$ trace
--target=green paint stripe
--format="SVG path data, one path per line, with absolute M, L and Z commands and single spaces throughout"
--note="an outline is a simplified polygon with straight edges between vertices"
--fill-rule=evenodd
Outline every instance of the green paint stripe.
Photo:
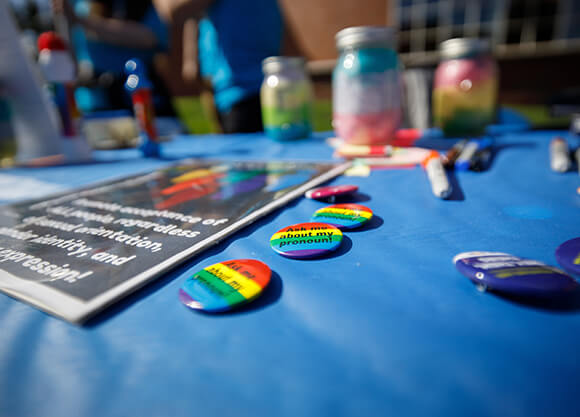
M 334 218 L 338 218 L 357 221 L 361 222 L 365 220 L 367 220 L 368 219 L 362 216 L 358 216 L 346 215 L 338 213 L 328 213 L 322 212 L 317 214 L 316 214 L 315 218 L 318 217 Z
M 241 294 L 237 291 L 234 291 L 226 297 L 225 298 L 228 303 L 229 304 L 233 306 L 241 303 L 246 301 L 247 299 Z
M 209 287 L 218 292 L 220 296 L 224 298 L 228 304 L 233 305 L 237 304 L 246 300 L 245 297 L 236 290 L 214 275 L 206 270 L 202 270 L 195 275 L 199 277 L 198 279 L 205 285 Z

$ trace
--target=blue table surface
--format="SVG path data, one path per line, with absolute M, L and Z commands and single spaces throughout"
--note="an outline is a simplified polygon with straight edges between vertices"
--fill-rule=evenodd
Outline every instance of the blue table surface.
M 283 258 L 269 248 L 270 235 L 285 226 L 307 220 L 323 203 L 302 198 L 261 219 L 116 304 L 81 328 L 71 325 L 0 293 L 0 416 L 84 416 L 529 416 L 580 416 L 580 297 L 557 303 L 528 303 L 477 291 L 473 284 L 456 270 L 451 260 L 457 253 L 475 250 L 502 251 L 556 265 L 554 250 L 561 242 L 580 236 L 580 196 L 575 192 L 580 183 L 578 172 L 558 174 L 549 170 L 548 141 L 558 132 L 532 131 L 500 134 L 491 168 L 484 172 L 454 172 L 450 177 L 456 191 L 448 202 L 433 197 L 423 169 L 377 170 L 367 177 L 338 177 L 331 184 L 357 184 L 360 188 L 358 202 L 371 208 L 377 216 L 364 230 L 348 232 L 339 252 L 327 258 L 304 261 Z M 257 133 L 252 135 L 180 137 L 165 145 L 166 160 L 142 159 L 136 150 L 97 152 L 98 163 L 33 169 L 11 169 L 1 174 L 37 180 L 66 188 L 153 169 L 180 158 L 332 160 L 332 150 L 324 141 L 325 135 L 291 143 L 276 143 Z M 222 260 L 251 257 L 267 263 L 276 275 L 263 297 L 239 312 L 208 316 L 188 309 L 177 300 L 178 289 L 192 272 Z

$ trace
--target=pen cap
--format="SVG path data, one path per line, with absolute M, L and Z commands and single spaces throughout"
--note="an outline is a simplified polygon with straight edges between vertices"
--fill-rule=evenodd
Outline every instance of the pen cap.
M 37 43 L 39 53 L 38 56 L 38 62 L 45 79 L 51 83 L 65 83 L 75 81 L 76 71 L 74 62 L 66 44 L 62 38 L 54 32 L 43 32 L 38 38 Z
M 432 150 L 425 158 L 421 163 L 422 167 L 426 169 L 427 166 L 432 159 L 436 158 L 440 158 L 440 155 L 438 151 Z

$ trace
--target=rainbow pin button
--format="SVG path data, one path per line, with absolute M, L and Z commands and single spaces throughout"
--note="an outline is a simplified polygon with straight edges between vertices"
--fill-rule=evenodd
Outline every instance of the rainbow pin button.
M 297 224 L 286 227 L 280 230 L 273 235 L 270 240 L 270 244 L 273 250 L 286 257 L 300 259 L 320 256 L 337 249 L 342 241 L 343 236 L 341 231 L 336 227 L 326 223 L 314 222 Z
M 210 312 L 221 312 L 228 311 L 253 300 L 261 294 L 270 281 L 271 271 L 267 265 L 259 261 L 250 259 L 238 259 L 219 263 L 206 267 L 187 279 L 179 291 L 179 298 L 181 302 L 192 309 Z
M 312 221 L 321 222 L 331 224 L 341 229 L 353 229 L 362 226 L 372 218 L 373 214 L 372 210 L 362 205 L 354 204 L 336 204 L 319 209 L 312 215 Z

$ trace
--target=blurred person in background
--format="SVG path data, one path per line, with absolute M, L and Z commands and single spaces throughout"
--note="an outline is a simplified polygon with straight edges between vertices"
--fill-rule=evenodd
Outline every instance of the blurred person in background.
M 153 0 L 160 15 L 176 29 L 175 35 L 183 37 L 181 41 L 170 42 L 175 54 L 181 57 L 182 76 L 187 80 L 193 80 L 202 76 L 210 81 L 220 124 L 224 133 L 253 132 L 263 130 L 259 92 L 263 77 L 261 62 L 267 57 L 280 55 L 282 39 L 282 19 L 277 0 L 160 0 Z
M 86 112 L 116 109 L 131 109 L 131 100 L 124 88 L 125 76 L 124 65 L 127 60 L 134 57 L 141 59 L 147 65 L 147 74 L 153 84 L 154 102 L 156 115 L 169 116 L 174 115 L 170 94 L 163 76 L 168 74 L 158 68 L 157 62 L 165 62 L 164 57 L 168 50 L 168 27 L 159 17 L 150 0 L 69 0 L 51 0 L 55 16 L 63 15 L 70 26 L 70 38 L 79 69 L 79 86 L 75 92 L 80 109 Z

